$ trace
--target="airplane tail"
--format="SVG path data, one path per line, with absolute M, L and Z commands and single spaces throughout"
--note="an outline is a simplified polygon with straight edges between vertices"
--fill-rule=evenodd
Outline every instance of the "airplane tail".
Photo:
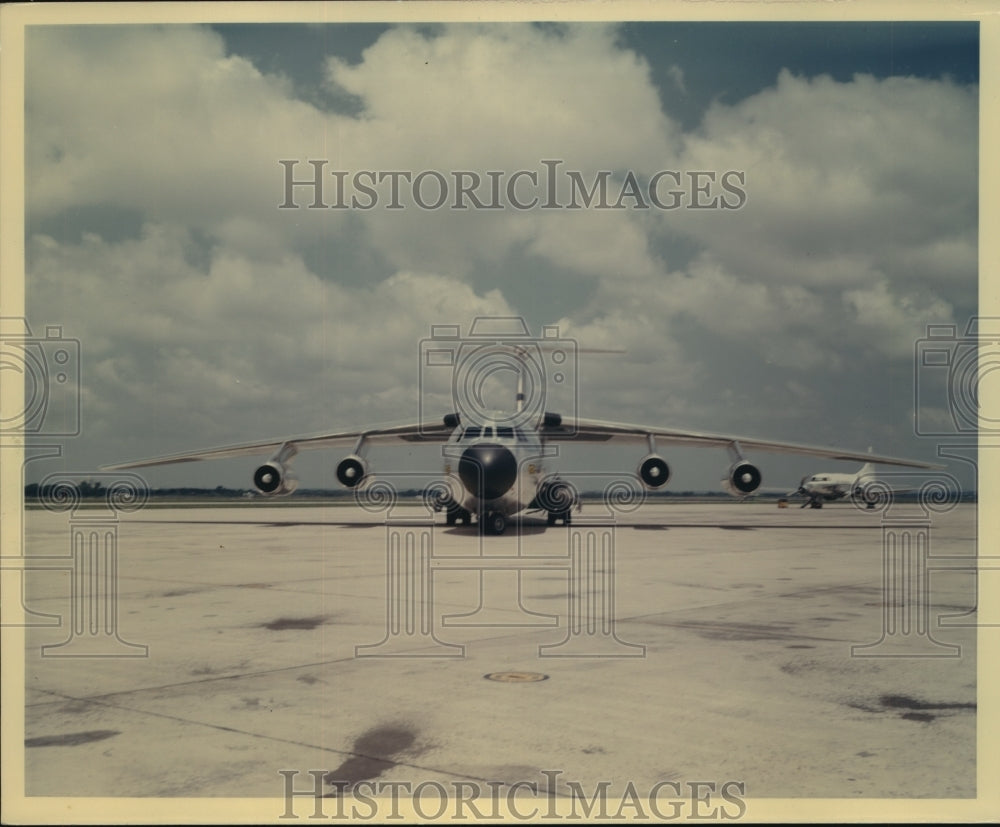
M 872 463 L 866 463 L 859 470 L 857 476 L 858 479 L 865 477 L 874 476 L 875 472 Z M 873 446 L 869 445 L 867 451 L 868 455 L 873 453 Z

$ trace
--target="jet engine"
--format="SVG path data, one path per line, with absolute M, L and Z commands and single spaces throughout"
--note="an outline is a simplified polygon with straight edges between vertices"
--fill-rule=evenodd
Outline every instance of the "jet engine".
M 732 496 L 739 497 L 751 494 L 759 488 L 762 480 L 761 473 L 757 467 L 746 461 L 738 461 L 731 466 L 726 473 L 726 477 L 721 481 L 723 489 Z
M 274 459 L 257 468 L 253 476 L 253 484 L 261 494 L 267 496 L 274 496 L 290 494 L 298 487 L 298 479 L 290 470 Z
M 641 460 L 638 469 L 638 474 L 643 484 L 650 489 L 658 488 L 666 484 L 670 477 L 670 468 L 663 458 L 655 454 L 649 454 Z
M 338 463 L 336 470 L 336 476 L 339 482 L 344 486 L 348 488 L 353 488 L 360 484 L 368 473 L 368 466 L 364 459 L 357 455 L 352 454 L 346 457 Z

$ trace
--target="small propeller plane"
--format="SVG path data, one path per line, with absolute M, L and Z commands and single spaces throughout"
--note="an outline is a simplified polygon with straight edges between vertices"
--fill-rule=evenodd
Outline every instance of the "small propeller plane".
M 570 524 L 572 511 L 580 505 L 580 495 L 570 481 L 546 467 L 556 445 L 570 444 L 632 445 L 642 452 L 635 466 L 640 483 L 648 489 L 660 489 L 669 481 L 672 471 L 660 452 L 669 445 L 726 448 L 730 458 L 721 481 L 724 491 L 739 499 L 752 494 L 761 486 L 762 475 L 758 467 L 746 459 L 744 451 L 765 451 L 924 469 L 943 467 L 920 461 L 831 448 L 678 429 L 584 419 L 525 407 L 524 370 L 519 370 L 514 411 L 454 411 L 435 421 L 385 425 L 324 434 L 284 438 L 133 461 L 103 467 L 108 471 L 255 455 L 270 456 L 253 472 L 253 485 L 262 496 L 289 495 L 298 485 L 290 464 L 300 450 L 321 448 L 350 450 L 336 465 L 336 477 L 341 485 L 352 490 L 374 479 L 365 454 L 370 446 L 437 443 L 443 446 L 443 470 L 449 489 L 435 498 L 435 510 L 445 510 L 447 525 L 471 525 L 474 516 L 482 534 L 503 534 L 510 517 L 524 510 L 546 511 L 548 525 Z M 508 343 L 492 344 L 493 353 L 507 353 L 515 364 L 528 365 L 538 341 L 530 349 Z
M 824 502 L 832 502 L 861 493 L 864 482 L 874 479 L 874 469 L 871 463 L 867 461 L 856 474 L 846 474 L 829 471 L 822 471 L 817 474 L 806 474 L 796 490 L 788 493 L 789 497 L 803 496 L 807 500 L 799 507 L 822 508 Z M 868 508 L 875 508 L 875 503 L 868 503 Z
M 864 501 L 868 509 L 873 509 L 876 505 L 865 488 L 876 479 L 873 464 L 869 461 L 855 473 L 821 472 L 803 477 L 798 488 L 788 494 L 789 497 L 802 496 L 806 498 L 801 508 L 809 507 L 815 509 L 822 508 L 824 502 L 830 502 L 852 496 Z M 896 489 L 897 493 L 905 489 Z

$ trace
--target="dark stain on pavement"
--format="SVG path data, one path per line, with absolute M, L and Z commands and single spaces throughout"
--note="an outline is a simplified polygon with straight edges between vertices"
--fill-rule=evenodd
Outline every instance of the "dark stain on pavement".
M 677 628 L 692 632 L 702 637 L 713 640 L 740 641 L 762 640 L 783 641 L 806 640 L 830 640 L 826 638 L 795 634 L 792 624 L 779 624 L 769 625 L 765 624 L 731 623 L 713 621 L 683 622 L 665 622 L 651 619 L 646 621 L 657 625 Z
M 882 694 L 878 700 L 879 707 L 859 702 L 851 702 L 846 705 L 872 714 L 894 710 L 905 710 L 899 715 L 900 719 L 929 723 L 942 716 L 936 713 L 957 711 L 974 710 L 978 707 L 974 702 L 923 701 L 904 694 Z
M 927 722 L 932 721 L 939 716 L 930 713 L 951 710 L 976 709 L 975 703 L 951 701 L 921 701 L 906 695 L 882 695 L 878 700 L 885 709 L 903 709 L 908 710 L 898 717 L 904 718 L 908 721 L 922 721 Z
M 263 628 L 274 631 L 293 630 L 311 630 L 325 623 L 327 619 L 324 615 L 315 617 L 297 618 L 290 618 L 284 617 L 259 625 Z
M 900 718 L 907 720 L 911 720 L 928 723 L 936 720 L 937 716 L 928 713 L 916 712 L 901 713 Z
M 416 739 L 416 733 L 405 725 L 387 724 L 369 729 L 355 740 L 351 750 L 352 755 L 338 767 L 324 776 L 324 780 L 336 788 L 329 796 L 338 796 L 343 792 L 348 791 L 358 782 L 375 778 L 398 763 L 394 758 L 412 747 Z
M 43 736 L 25 739 L 25 747 L 66 746 L 74 746 L 102 740 L 118 735 L 120 731 L 110 730 L 93 730 L 59 735 Z
M 887 694 L 880 696 L 880 702 L 885 708 L 915 710 L 948 710 L 963 709 L 976 710 L 976 704 L 972 702 L 935 702 L 921 701 L 903 694 Z

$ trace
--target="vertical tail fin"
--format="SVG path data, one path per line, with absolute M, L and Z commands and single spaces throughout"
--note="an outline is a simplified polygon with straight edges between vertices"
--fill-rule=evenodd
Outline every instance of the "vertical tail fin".
M 859 478 L 867 476 L 874 476 L 874 468 L 871 463 L 867 463 L 862 466 L 857 475 Z M 867 451 L 868 455 L 873 453 L 873 446 L 869 445 Z

